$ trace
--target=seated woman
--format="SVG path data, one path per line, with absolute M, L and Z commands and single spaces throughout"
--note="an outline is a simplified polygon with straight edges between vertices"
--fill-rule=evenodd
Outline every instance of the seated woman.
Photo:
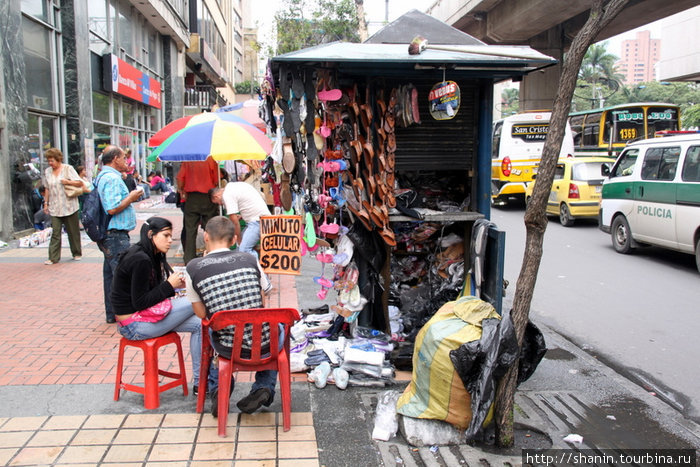
M 192 392 L 197 393 L 201 355 L 201 320 L 195 316 L 191 303 L 186 297 L 174 298 L 175 289 L 185 289 L 185 277 L 183 272 L 175 274 L 166 259 L 166 254 L 172 243 L 172 224 L 169 220 L 158 217 L 151 217 L 141 227 L 139 241 L 122 254 L 114 274 L 111 298 L 120 334 L 130 340 L 143 340 L 164 335 L 171 331 L 191 333 L 190 340 L 194 388 Z M 218 386 L 218 372 L 216 368 L 211 368 L 215 371 L 209 376 L 208 391 L 214 391 Z
M 148 179 L 152 190 L 160 190 L 162 194 L 170 192 L 170 189 L 159 171 L 157 172 L 153 172 L 149 173 Z

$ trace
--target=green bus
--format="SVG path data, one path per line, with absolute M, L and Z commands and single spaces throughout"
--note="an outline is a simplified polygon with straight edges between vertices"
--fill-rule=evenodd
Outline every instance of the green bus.
M 574 139 L 574 156 L 617 156 L 627 144 L 633 141 L 656 137 L 659 132 L 679 130 L 680 118 L 680 109 L 677 105 L 664 103 L 631 103 L 571 113 L 568 118 Z

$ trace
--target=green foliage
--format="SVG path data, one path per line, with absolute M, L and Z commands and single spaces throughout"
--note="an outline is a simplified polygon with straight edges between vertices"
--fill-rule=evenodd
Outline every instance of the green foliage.
M 277 27 L 277 54 L 282 54 L 320 44 L 336 41 L 359 42 L 358 28 L 359 24 L 354 0 L 317 0 L 313 2 L 306 0 L 283 0 L 281 9 L 274 14 Z
M 500 108 L 502 117 L 504 117 L 518 113 L 519 107 L 519 89 L 515 88 L 504 88 L 501 94 L 501 103 Z
M 700 104 L 696 104 L 687 107 L 684 111 L 683 109 L 681 115 L 682 125 L 683 128 L 700 128 Z
M 250 80 L 246 80 L 235 84 L 234 87 L 236 94 L 249 94 L 253 92 L 253 89 L 255 85 Z
M 615 64 L 619 57 L 607 52 L 607 41 L 589 46 L 583 60 L 578 76 L 577 88 L 572 101 L 572 111 L 577 111 L 600 107 L 602 105 L 609 105 L 608 98 L 613 95 L 620 89 L 623 76 L 616 71 Z

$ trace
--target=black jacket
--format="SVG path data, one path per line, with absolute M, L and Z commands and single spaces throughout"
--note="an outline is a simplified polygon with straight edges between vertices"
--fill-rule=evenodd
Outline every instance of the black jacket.
M 152 261 L 139 245 L 132 245 L 121 259 L 114 273 L 111 296 L 114 313 L 118 315 L 127 315 L 147 308 L 175 295 L 174 287 L 166 280 L 156 284 L 156 275 Z

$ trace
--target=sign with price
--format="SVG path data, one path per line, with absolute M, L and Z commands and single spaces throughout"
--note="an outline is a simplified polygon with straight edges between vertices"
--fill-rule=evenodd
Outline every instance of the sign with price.
M 262 216 L 260 220 L 261 245 L 260 250 L 260 265 L 267 274 L 278 274 L 301 275 L 301 239 L 302 221 L 301 216 Z

